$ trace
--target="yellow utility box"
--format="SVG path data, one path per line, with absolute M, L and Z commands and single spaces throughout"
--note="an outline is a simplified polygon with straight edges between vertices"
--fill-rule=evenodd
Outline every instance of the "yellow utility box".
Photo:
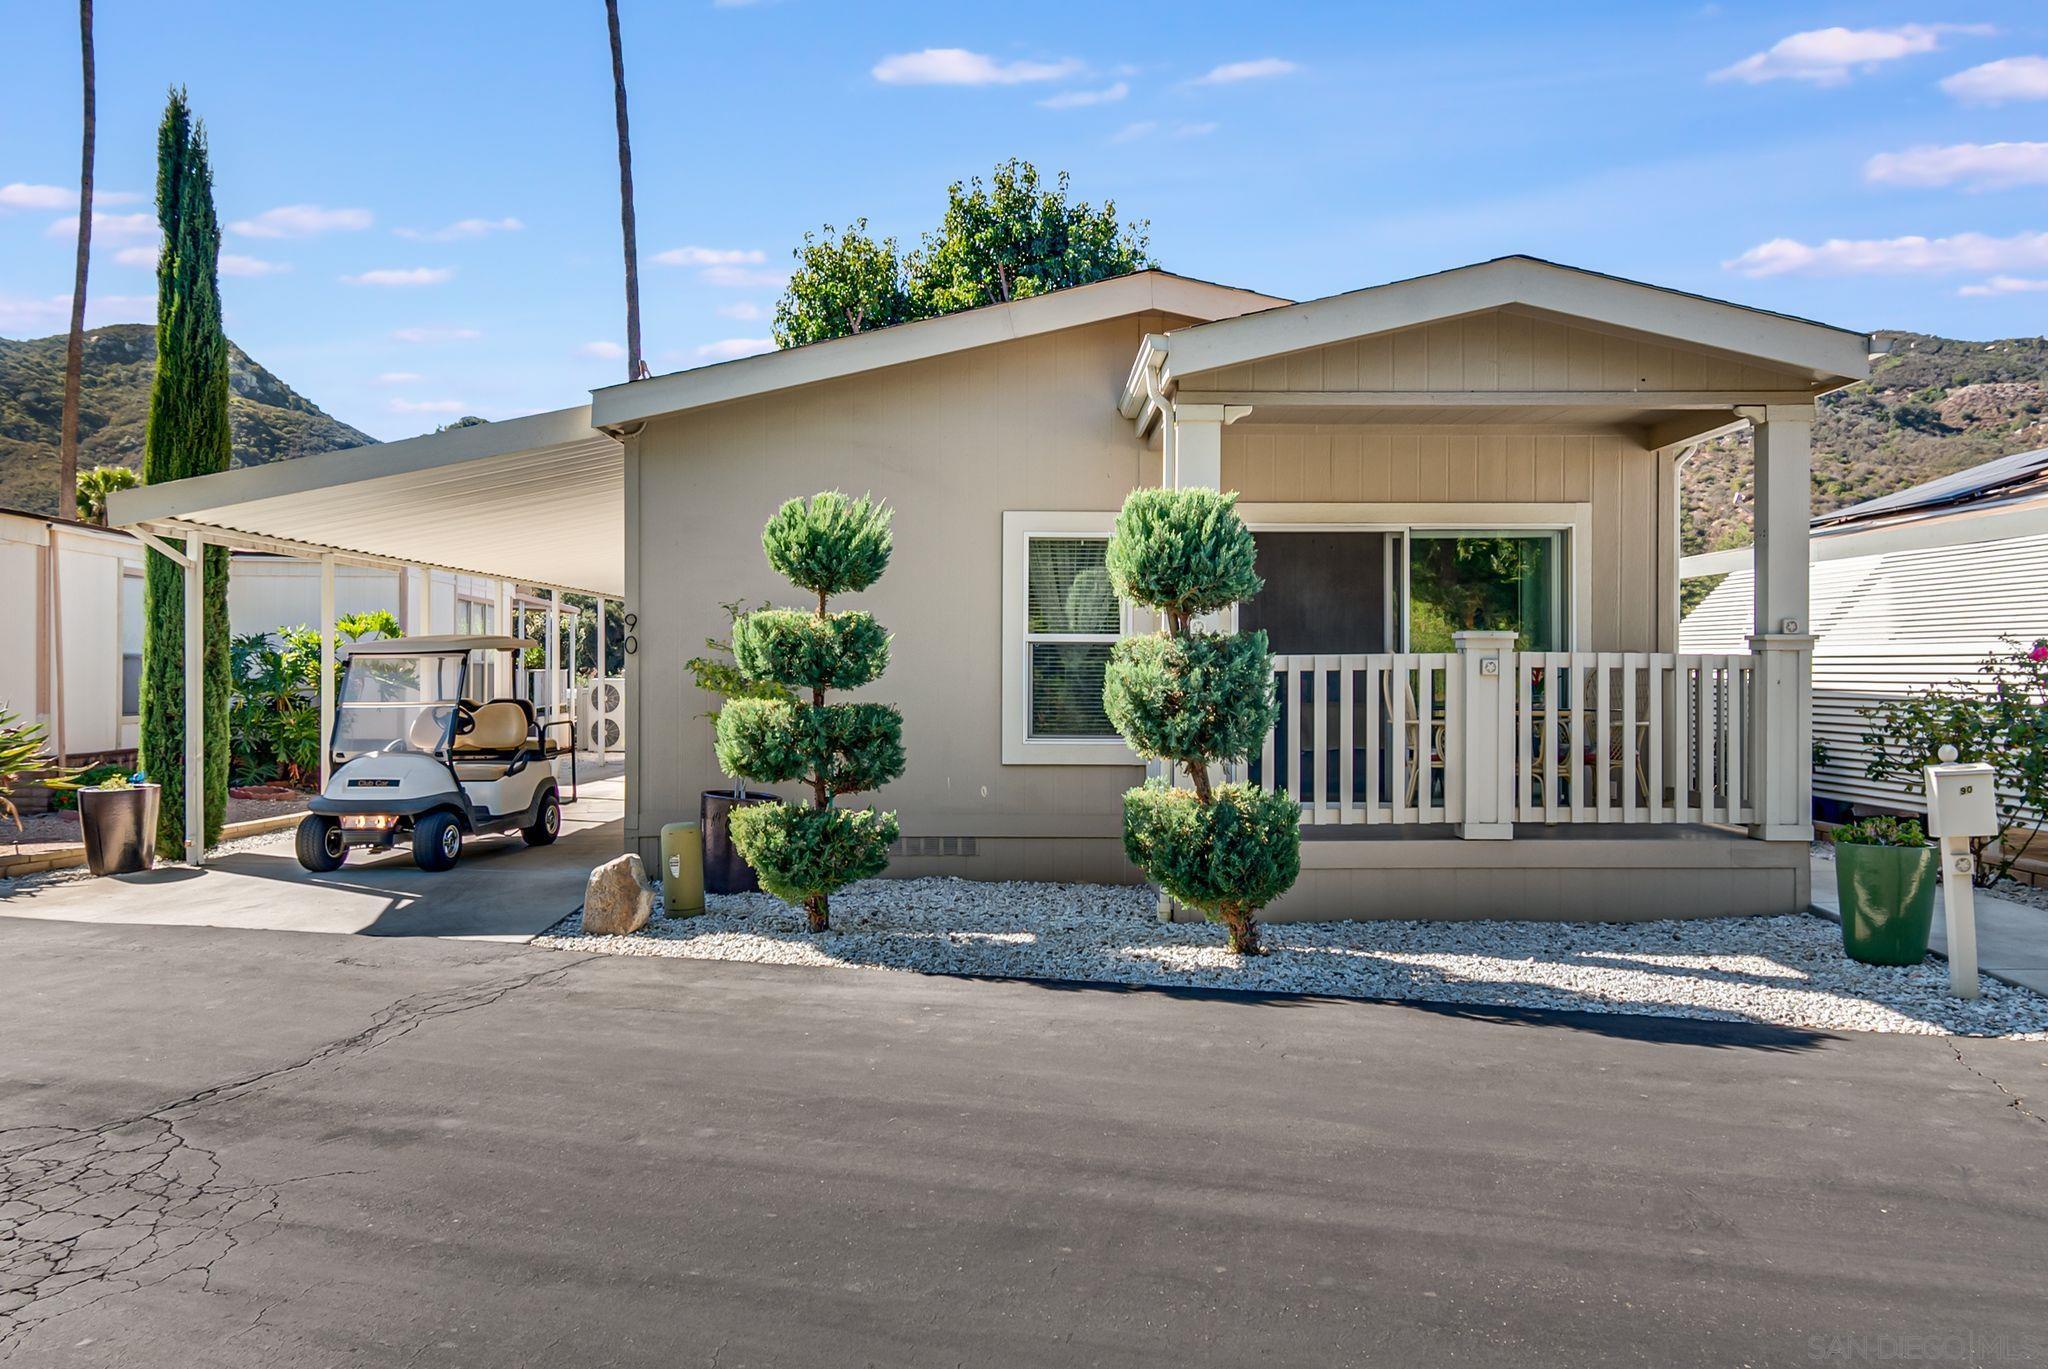
M 685 917 L 702 913 L 705 908 L 702 847 L 699 824 L 695 820 L 665 824 L 660 830 L 661 877 L 666 917 Z

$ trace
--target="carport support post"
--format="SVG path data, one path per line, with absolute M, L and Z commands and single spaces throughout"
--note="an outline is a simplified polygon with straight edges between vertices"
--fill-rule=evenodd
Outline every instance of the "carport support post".
M 560 640 L 561 614 L 559 589 L 550 589 L 547 615 L 547 640 L 544 658 L 548 681 L 549 721 L 559 719 L 561 706 L 560 667 Z
M 600 764 L 606 763 L 607 755 L 605 719 L 603 715 L 603 705 L 605 697 L 606 615 L 606 599 L 599 595 L 596 599 L 594 643 L 595 658 L 591 705 L 588 711 L 592 719 L 598 755 Z
M 1738 407 L 1737 413 L 1752 422 L 1754 449 L 1754 552 L 1753 633 L 1747 641 L 1755 659 L 1751 705 L 1752 749 L 1748 762 L 1755 819 L 1748 832 L 1753 838 L 1775 841 L 1812 840 L 1810 678 L 1813 638 L 1809 632 L 1809 528 L 1811 513 L 1810 443 L 1814 412 L 1812 405 Z
M 185 862 L 195 867 L 203 865 L 205 853 L 204 710 L 204 566 L 202 538 L 196 533 L 186 534 L 183 579 L 184 753 L 184 780 Z
M 335 648 L 335 593 L 334 560 L 330 554 L 320 557 L 320 670 L 318 696 L 321 757 L 320 766 L 321 789 L 324 793 L 332 777 L 332 741 L 335 713 L 334 684 Z

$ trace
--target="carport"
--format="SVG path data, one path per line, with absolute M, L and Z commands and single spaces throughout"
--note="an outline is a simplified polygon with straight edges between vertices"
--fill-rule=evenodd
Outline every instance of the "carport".
M 109 523 L 134 534 L 181 569 L 184 583 L 184 682 L 188 700 L 202 695 L 202 654 L 189 648 L 203 636 L 202 553 L 210 545 L 315 560 L 321 567 L 321 719 L 323 784 L 331 767 L 335 641 L 334 568 L 338 565 L 427 568 L 498 578 L 548 591 L 548 648 L 549 714 L 559 714 L 560 595 L 567 591 L 598 599 L 597 675 L 605 675 L 604 600 L 624 595 L 623 446 L 590 426 L 590 406 L 582 406 L 122 491 L 109 500 Z M 198 794 L 203 786 L 204 744 L 201 710 L 185 710 L 185 793 Z M 192 865 L 204 864 L 203 804 L 186 804 L 185 858 Z

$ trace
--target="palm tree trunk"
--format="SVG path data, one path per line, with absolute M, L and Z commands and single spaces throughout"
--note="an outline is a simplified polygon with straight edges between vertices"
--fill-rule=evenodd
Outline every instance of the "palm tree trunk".
M 606 4 L 615 91 L 615 107 L 618 147 L 626 304 L 628 381 L 637 380 L 644 374 L 641 351 L 636 231 L 627 102 L 621 40 L 618 0 L 606 0 Z
M 82 379 L 82 353 L 93 207 L 96 122 L 92 0 L 80 0 L 83 89 L 83 133 L 74 281 L 64 380 L 62 423 L 56 511 L 58 517 L 76 517 L 76 494 L 80 438 L 79 425 Z

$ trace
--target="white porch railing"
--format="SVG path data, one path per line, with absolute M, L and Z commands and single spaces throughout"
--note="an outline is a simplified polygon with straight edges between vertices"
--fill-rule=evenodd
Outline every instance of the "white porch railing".
M 1278 724 L 1249 769 L 1252 782 L 1300 801 L 1305 825 L 1469 823 L 1468 835 L 1506 836 L 1509 823 L 1755 823 L 1753 791 L 1756 659 L 1748 654 L 1596 653 L 1520 653 L 1494 639 L 1461 643 L 1459 652 L 1274 657 Z

